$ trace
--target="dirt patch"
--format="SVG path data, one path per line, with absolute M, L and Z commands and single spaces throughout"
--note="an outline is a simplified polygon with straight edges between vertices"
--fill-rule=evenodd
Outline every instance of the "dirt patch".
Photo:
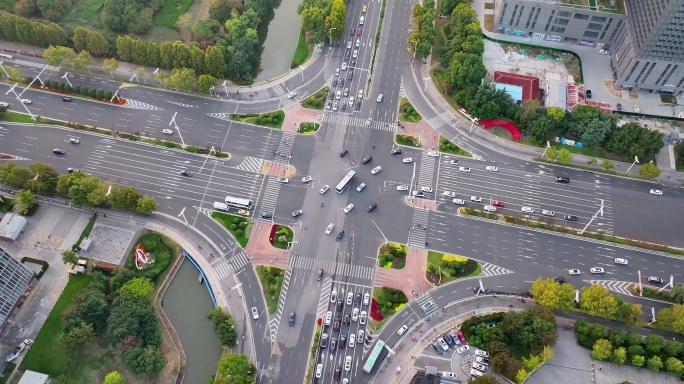
M 493 32 L 494 26 L 494 15 L 492 15 L 486 14 L 488 15 L 484 15 L 484 27 L 487 31 L 492 32 Z
M 195 0 L 188 10 L 188 12 L 194 15 L 193 24 L 203 19 L 208 17 L 211 0 Z

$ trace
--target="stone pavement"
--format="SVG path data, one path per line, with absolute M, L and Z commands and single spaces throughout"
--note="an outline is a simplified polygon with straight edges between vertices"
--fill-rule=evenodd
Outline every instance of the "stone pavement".
M 262 171 L 263 174 L 273 175 L 280 176 L 291 177 L 296 173 L 296 169 L 294 166 L 284 163 L 273 161 L 266 160 L 263 164 Z
M 254 266 L 259 265 L 265 265 L 278 267 L 284 269 L 287 265 L 289 250 L 284 250 L 276 248 L 271 245 L 269 237 L 274 223 L 255 220 L 250 235 L 250 239 L 245 250 L 251 261 Z
M 101 221 L 107 222 L 107 218 L 103 217 L 99 215 L 88 238 L 92 241 L 89 251 L 81 250 L 80 254 L 85 257 L 116 265 L 121 265 L 123 260 L 128 254 L 133 245 L 132 243 L 138 238 L 142 228 L 131 226 L 127 227 L 134 230 L 125 229 L 119 226 L 104 224 Z
M 304 108 L 298 103 L 283 109 L 285 113 L 285 117 L 282 130 L 290 132 L 298 132 L 299 126 L 301 123 L 308 122 L 320 123 L 320 118 L 324 111 Z
M 419 122 L 415 123 L 401 122 L 400 124 L 404 127 L 397 127 L 396 132 L 397 134 L 413 136 L 419 138 L 421 148 L 434 150 L 439 148 L 439 140 L 440 134 L 433 129 L 423 118 Z
M 403 269 L 398 269 L 378 268 L 375 281 L 375 286 L 386 286 L 402 290 L 410 298 L 415 297 L 416 293 L 426 292 L 434 287 L 426 280 L 425 275 L 428 250 L 425 249 L 408 246 L 406 258 L 405 256 L 406 263 Z

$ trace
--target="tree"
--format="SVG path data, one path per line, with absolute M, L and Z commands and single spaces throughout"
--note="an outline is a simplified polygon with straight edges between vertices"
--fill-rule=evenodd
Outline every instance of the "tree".
M 522 368 L 516 373 L 515 378 L 515 382 L 520 383 L 522 383 L 527 376 L 528 373 L 526 369 Z
M 618 304 L 616 299 L 604 286 L 597 284 L 596 284 L 581 288 L 580 305 L 581 308 L 591 315 L 610 319 L 614 317 L 618 309 Z
M 72 250 L 69 249 L 65 250 L 61 253 L 62 257 L 62 261 L 66 264 L 76 264 L 79 258 L 78 255 Z
M 546 109 L 546 115 L 552 119 L 556 122 L 560 122 L 565 118 L 566 112 L 562 108 L 558 107 L 550 107 Z
M 608 340 L 604 339 L 600 339 L 593 345 L 591 357 L 600 360 L 607 360 L 611 356 L 613 348 L 612 344 Z
M 16 167 L 13 162 L 9 162 L 5 165 L 0 165 L 0 179 L 7 185 L 19 188 L 23 188 L 27 185 L 29 180 L 34 177 L 34 176 L 28 167 Z
M 157 321 L 155 309 L 148 299 L 144 298 L 131 298 L 118 296 L 114 300 L 111 307 L 111 312 L 107 322 L 107 326 L 106 335 L 111 344 L 116 344 L 128 336 L 141 340 L 143 345 L 150 345 L 155 346 L 160 344 L 160 331 Z M 112 282 L 112 287 L 114 290 L 114 285 Z
M 20 214 L 26 214 L 35 204 L 35 195 L 31 191 L 26 189 L 18 190 L 16 197 L 13 208 L 14 211 Z
M 94 329 L 92 324 L 84 323 L 71 329 L 66 333 L 60 334 L 60 340 L 68 347 L 73 350 L 81 351 L 82 350 L 91 343 L 95 335 Z
M 138 213 L 149 214 L 153 213 L 156 209 L 156 202 L 154 198 L 148 197 L 144 197 L 139 200 L 136 210 Z
M 178 29 L 188 29 L 192 28 L 193 16 L 191 13 L 187 12 L 178 17 L 175 24 Z
M 661 173 L 661 171 L 658 166 L 654 163 L 649 162 L 642 165 L 639 170 L 639 176 L 644 179 L 655 179 L 659 177 Z
M 132 369 L 137 374 L 142 375 L 155 374 L 161 371 L 161 370 L 166 364 L 167 360 L 164 354 L 155 347 L 150 345 L 151 346 L 133 348 L 124 353 L 124 363 Z
M 91 54 L 97 56 L 102 56 L 108 54 L 110 50 L 110 44 L 108 40 L 100 33 L 96 31 L 90 31 L 89 29 L 87 37 L 87 51 Z
M 86 322 L 92 325 L 95 331 L 99 333 L 105 329 L 107 324 L 107 318 L 109 310 L 109 304 L 104 292 L 91 288 L 85 290 L 78 296 L 77 305 L 78 316 Z
M 664 338 L 659 335 L 647 335 L 644 341 L 645 346 L 647 351 L 653 354 L 658 354 L 664 346 Z
M 609 160 L 608 159 L 604 159 L 602 162 L 602 167 L 606 170 L 612 169 L 614 168 L 614 164 Z
M 51 65 L 55 66 L 59 66 L 63 64 L 68 65 L 70 64 L 72 60 L 76 58 L 76 54 L 72 48 L 61 46 L 50 46 L 44 51 L 43 55 L 46 61 Z
M 658 371 L 662 369 L 663 368 L 663 364 L 661 358 L 658 356 L 654 356 L 648 360 L 647 363 L 647 367 L 653 371 Z
M 680 360 L 674 357 L 670 357 L 665 361 L 665 366 L 668 372 L 673 374 L 676 375 L 681 375 L 684 371 L 684 363 Z
M 559 303 L 561 299 L 560 293 L 560 289 L 562 285 L 556 282 L 551 278 L 543 279 L 539 278 L 531 285 L 530 293 L 538 305 L 551 308 L 559 308 L 560 304 Z M 572 299 L 574 298 L 574 293 Z
M 558 156 L 558 150 L 553 146 L 549 146 L 546 151 L 546 155 L 547 159 L 554 160 L 556 160 Z
M 73 32 L 72 39 L 75 51 L 80 51 L 87 50 L 87 45 L 88 35 L 89 31 L 87 29 L 80 27 L 76 27 Z
M 31 171 L 35 176 L 26 182 L 26 187 L 33 192 L 40 195 L 48 195 L 54 193 L 56 189 L 59 176 L 55 170 L 50 165 L 43 163 L 32 163 L 29 167 Z
M 243 376 L 252 375 L 254 371 L 254 366 L 252 365 L 244 354 L 227 354 L 221 358 L 218 364 L 218 371 L 221 375 L 228 376 L 228 375 L 235 376 Z
M 135 297 L 146 297 L 150 295 L 154 289 L 154 283 L 150 279 L 143 277 L 138 277 L 140 278 L 135 278 L 125 283 L 117 292 L 120 296 Z
M 113 72 L 118 68 L 119 64 L 114 58 L 108 58 L 103 60 L 103 63 L 101 69 L 110 73 L 111 74 L 109 75 L 113 77 Z
M 217 79 L 210 75 L 208 75 L 204 74 L 199 76 L 198 81 L 198 87 L 201 93 L 208 93 L 210 89 L 211 89 L 216 86 L 217 82 Z
M 681 285 L 676 285 L 671 288 L 669 292 L 670 297 L 675 301 L 675 303 L 681 304 L 684 303 L 684 284 L 679 284 Z
M 237 341 L 237 332 L 235 331 L 234 322 L 231 316 L 227 312 L 226 314 L 220 306 L 215 308 L 206 315 L 213 323 L 222 345 L 229 347 L 235 346 Z
M 82 72 L 87 70 L 89 66 L 93 65 L 93 60 L 91 54 L 86 51 L 80 51 L 76 58 L 72 60 L 71 65 L 74 71 L 78 72 Z
M 207 73 L 215 78 L 222 78 L 224 75 L 226 70 L 226 66 L 223 53 L 220 48 L 215 46 L 211 46 L 206 49 L 205 54 L 204 63 Z
M 638 367 L 642 367 L 644 365 L 645 361 L 645 360 L 644 356 L 640 355 L 636 355 L 632 356 L 632 364 Z
M 624 364 L 627 360 L 627 355 L 626 351 L 624 347 L 621 347 L 614 349 L 612 355 L 612 361 L 618 364 Z
M 127 209 L 134 210 L 138 207 L 138 204 L 142 196 L 135 188 L 131 187 L 126 187 L 116 185 L 112 187 L 110 195 L 108 197 L 109 204 L 111 205 L 112 209 L 118 210 L 123 208 Z
M 631 303 L 621 301 L 618 307 L 618 316 L 625 325 L 633 327 L 639 326 L 643 323 L 642 318 L 642 308 L 641 304 Z
M 663 350 L 667 355 L 672 357 L 676 357 L 681 353 L 684 351 L 684 344 L 676 340 L 668 340 L 665 344 L 663 348 Z
M 664 146 L 663 138 L 664 134 L 654 130 L 643 127 L 637 123 L 632 122 L 624 125 L 619 129 L 607 140 L 606 147 L 610 151 L 623 154 L 631 158 L 636 156 L 644 160 L 653 158 L 658 151 Z
M 107 374 L 104 379 L 103 384 L 127 384 L 127 381 L 123 375 L 116 371 L 114 371 Z
M 567 148 L 563 148 L 558 152 L 558 156 L 557 159 L 560 164 L 567 164 L 571 162 L 572 160 L 572 155 Z
M 37 0 L 37 6 L 41 13 L 44 18 L 51 21 L 60 21 L 71 9 L 73 5 L 72 0 Z
M 21 17 L 28 18 L 32 17 L 36 13 L 37 9 L 37 0 L 21 0 L 15 4 L 13 9 L 14 13 Z
M 82 174 L 84 175 L 73 180 L 68 190 L 68 197 L 72 198 L 72 203 L 76 206 L 82 206 L 89 205 L 89 201 L 88 199 L 89 195 L 97 190 L 101 183 L 99 178 L 95 176 Z M 69 175 L 81 174 L 81 172 L 75 172 Z M 61 176 L 58 184 L 58 191 L 60 186 L 59 182 L 63 179 Z
M 186 92 L 190 92 L 194 88 L 196 80 L 195 71 L 191 69 L 187 68 L 183 68 L 179 69 L 173 69 L 171 77 L 169 79 L 169 84 L 173 85 L 177 91 Z
M 628 347 L 627 350 L 628 355 L 632 356 L 639 355 L 644 355 L 645 352 L 642 346 L 640 345 L 632 345 Z
M 591 146 L 599 144 L 604 141 L 615 128 L 617 121 L 617 117 L 603 113 L 599 107 L 584 105 L 580 105 L 573 110 L 572 115 L 575 121 L 574 125 L 570 126 L 570 131 L 581 139 L 585 146 Z
M 479 85 L 486 74 L 486 69 L 484 66 L 481 55 L 469 54 L 470 53 L 457 52 L 453 57 L 449 65 L 450 83 L 457 88 L 462 88 L 471 85 Z
M 193 40 L 200 42 L 205 41 L 209 41 L 213 42 L 214 33 L 212 29 L 213 25 L 211 19 L 202 19 L 195 23 L 192 27 Z
M 209 9 L 208 13 L 210 19 L 215 20 L 222 24 L 230 18 L 231 9 L 228 3 L 228 0 L 212 0 L 209 5 Z
M 476 378 L 472 381 L 472 384 L 497 384 L 499 383 L 495 376 L 489 375 L 483 375 Z

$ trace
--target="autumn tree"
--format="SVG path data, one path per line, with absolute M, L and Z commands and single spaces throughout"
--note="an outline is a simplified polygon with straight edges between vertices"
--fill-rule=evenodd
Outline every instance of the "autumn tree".
M 618 303 L 616 299 L 604 286 L 598 284 L 594 284 L 587 287 L 582 287 L 580 295 L 580 307 L 590 315 L 611 319 L 617 314 L 618 308 Z

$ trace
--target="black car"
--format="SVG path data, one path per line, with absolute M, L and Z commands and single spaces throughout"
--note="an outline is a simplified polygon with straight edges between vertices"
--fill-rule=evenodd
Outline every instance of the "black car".
M 565 278 L 561 276 L 557 276 L 559 277 L 554 277 L 553 280 L 558 283 L 562 284 L 565 283 Z
M 333 337 L 330 342 L 330 351 L 333 352 L 337 349 L 337 338 Z
M 444 350 L 436 343 L 431 345 L 433 346 L 433 347 L 438 354 L 438 355 L 442 355 L 444 352 Z
M 663 281 L 664 282 L 662 278 L 653 276 L 650 276 L 647 278 L 648 282 L 654 283 L 663 284 Z
M 348 49 L 345 53 L 345 60 L 349 59 L 350 57 L 350 52 Z
M 372 203 L 372 204 L 368 206 L 366 210 L 368 211 L 366 212 L 370 212 L 373 211 L 376 207 L 377 209 L 377 203 Z
M 576 216 L 572 215 L 564 215 L 564 219 L 568 221 L 576 222 L 578 220 Z
M 336 311 L 341 312 L 344 304 L 341 300 L 336 303 Z M 340 320 L 339 317 L 335 319 L 338 321 Z
M 349 325 L 351 320 L 351 317 L 349 313 L 346 313 L 343 318 L 343 322 L 342 320 L 343 325 Z
M 349 71 L 347 78 L 347 80 L 352 80 L 353 78 L 353 71 Z
M 340 349 L 344 349 L 346 346 L 347 336 L 344 334 L 340 336 L 339 341 L 339 347 Z
M 296 317 L 296 314 L 293 312 L 291 312 L 289 316 L 288 322 L 290 326 L 294 326 Z
M 326 348 L 328 344 L 328 335 L 327 333 L 323 333 L 321 336 L 320 343 L 320 347 L 322 348 Z
M 354 303 L 358 304 L 361 303 L 362 297 L 361 298 L 361 293 L 359 292 L 360 293 L 356 293 L 354 300 Z
M 274 216 L 270 213 L 262 213 L 261 216 L 262 218 L 266 219 L 270 219 Z
M 352 28 L 350 32 L 350 35 L 355 35 L 356 31 L 356 28 Z
M 445 334 L 444 333 L 443 338 L 447 343 L 450 347 L 454 347 L 457 345 L 454 339 L 451 335 L 447 334 Z
M 354 109 L 357 111 L 359 111 L 361 107 L 361 102 L 359 102 L 361 101 L 357 102 Z
M 338 87 L 344 87 L 345 81 L 345 79 L 341 77 L 340 77 L 338 85 Z
M 347 109 L 347 104 L 342 104 L 341 109 L 342 112 L 345 112 Z
M 335 367 L 334 375 L 333 377 L 334 381 L 340 381 L 342 373 L 342 371 L 341 367 L 337 367 L 336 369 Z
M 69 97 L 61 97 L 61 101 L 67 102 L 71 102 L 73 100 Z
M 336 319 L 333 323 L 333 330 L 335 331 L 339 331 L 340 329 L 340 323 L 338 319 Z M 334 337 L 331 341 L 331 348 L 333 348 L 333 344 L 334 342 L 336 346 L 336 340 Z
M 400 148 L 394 148 L 391 150 L 391 154 L 394 155 L 398 155 L 402 154 L 402 149 Z
M 556 181 L 562 183 L 568 183 L 570 182 L 570 178 L 566 177 L 556 177 Z
M 344 231 L 340 231 L 336 236 L 336 241 L 341 241 L 341 240 L 343 237 L 345 232 Z
M 590 99 L 592 97 L 592 93 L 591 90 L 587 90 L 586 93 L 587 98 Z
M 332 86 L 335 87 L 337 86 L 338 82 L 338 80 L 337 79 L 333 79 Z
M 362 160 L 362 164 L 365 164 L 371 161 L 372 159 L 372 158 L 370 155 L 365 157 Z
M 319 281 L 322 279 L 324 271 L 322 270 L 324 269 L 319 269 L 316 276 L 316 280 Z
M 183 176 L 189 177 L 192 177 L 193 173 L 187 170 L 184 170 L 179 173 Z
M 328 94 L 330 95 L 328 96 L 330 100 L 333 100 L 335 97 L 335 93 L 336 92 L 332 91 Z
M 342 157 L 343 157 L 349 152 L 345 149 L 344 149 L 340 152 L 339 156 Z
M 622 105 L 619 103 L 617 103 L 617 110 L 620 111 L 622 110 Z
M 58 148 L 54 148 L 56 149 L 53 149 L 53 153 L 58 154 L 65 154 L 66 152 L 66 150 Z

